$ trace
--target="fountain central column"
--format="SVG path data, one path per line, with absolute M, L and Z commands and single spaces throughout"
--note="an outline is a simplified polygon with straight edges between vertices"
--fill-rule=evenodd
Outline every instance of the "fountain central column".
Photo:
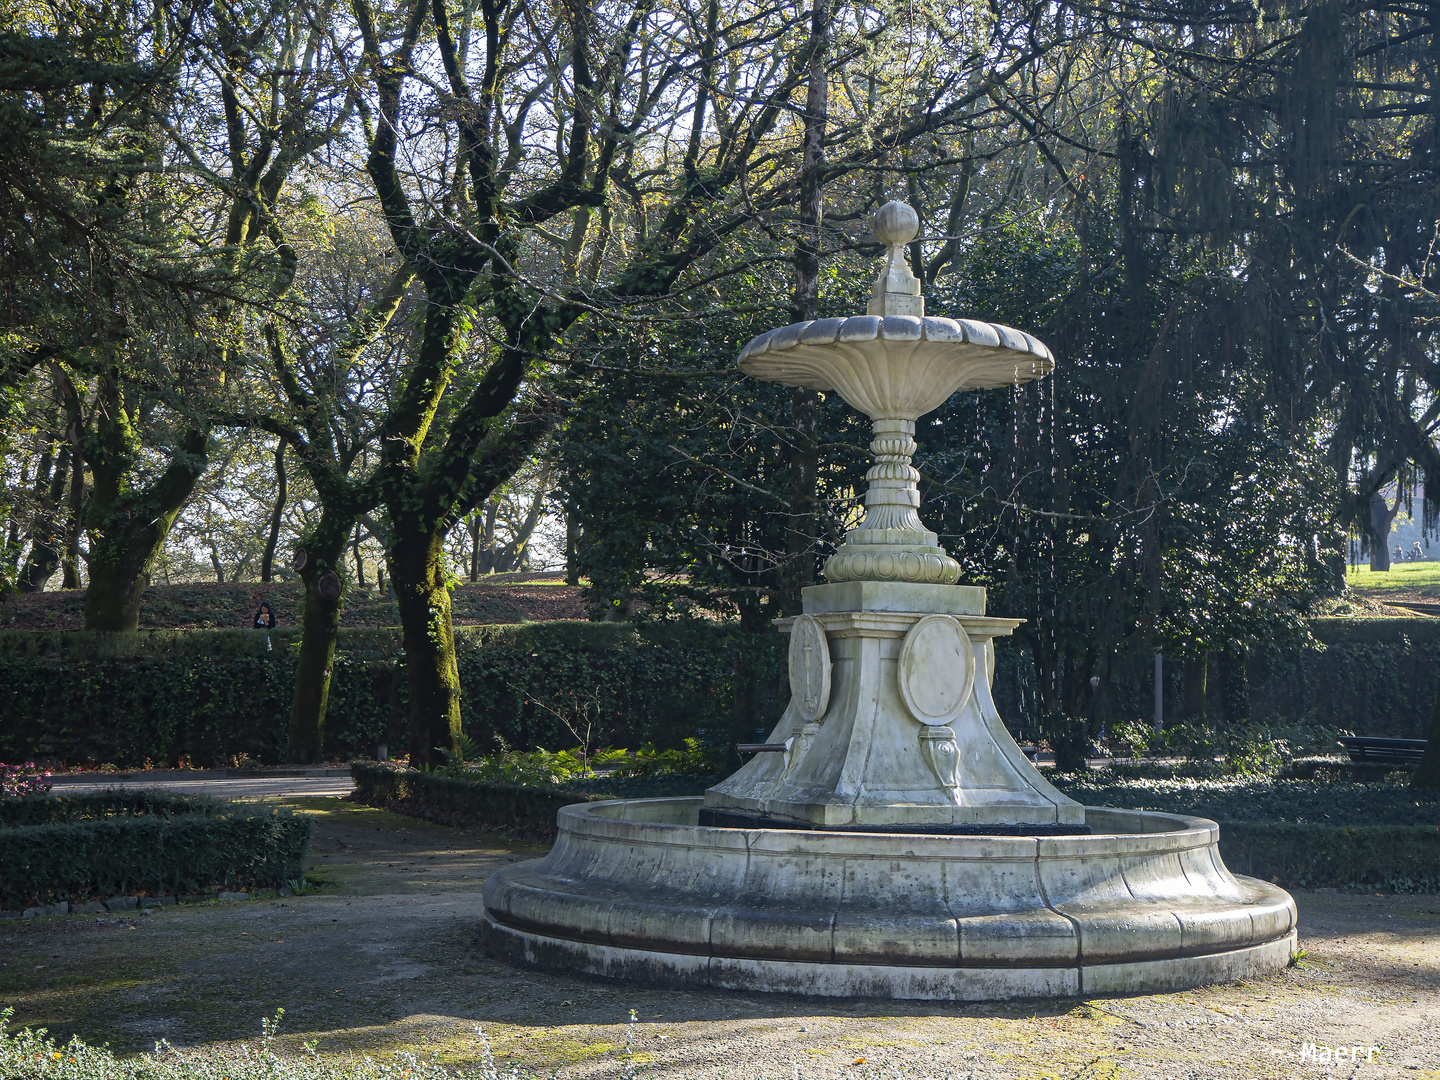
M 872 419 L 874 464 L 866 474 L 865 516 L 823 568 L 827 584 L 803 590 L 803 615 L 776 622 L 790 636 L 791 703 L 762 754 L 707 793 L 704 821 L 718 825 L 870 829 L 932 829 L 955 832 L 1084 832 L 1083 810 L 1044 780 L 1006 732 L 991 697 L 994 637 L 1010 634 L 1019 621 L 987 617 L 984 589 L 957 585 L 961 570 L 920 519 L 919 473 L 912 464 L 917 419 L 960 389 L 1005 385 L 1048 374 L 1054 361 L 1040 341 L 1005 326 L 926 317 L 919 284 L 906 265 L 905 248 L 919 225 L 909 206 L 890 202 L 876 215 L 875 234 L 888 251 L 864 316 L 796 324 L 753 339 L 741 354 L 740 368 L 755 377 L 835 392 Z

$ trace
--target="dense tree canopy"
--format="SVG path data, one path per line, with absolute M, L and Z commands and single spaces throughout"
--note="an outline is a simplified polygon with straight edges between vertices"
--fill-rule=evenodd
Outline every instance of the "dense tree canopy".
M 735 616 L 751 630 L 790 610 L 857 513 L 867 438 L 859 417 L 832 396 L 760 385 L 736 375 L 732 358 L 749 335 L 783 322 L 860 310 L 874 270 L 868 216 L 889 197 L 909 200 L 924 226 L 908 253 L 932 313 L 1004 320 L 1039 334 L 1060 358 L 1056 376 L 1036 386 L 958 396 L 920 425 L 925 517 L 998 609 L 1021 616 L 1048 710 L 1075 714 L 1122 651 L 1155 646 L 1205 670 L 1270 635 L 1293 632 L 1317 598 L 1340 587 L 1346 537 L 1383 540 L 1395 491 L 1418 493 L 1429 525 L 1440 496 L 1440 358 L 1436 354 L 1440 36 L 1427 11 L 1386 2 L 832 4 L 373 0 L 134 6 L 5 1 L 0 51 L 0 407 L 6 588 L 85 587 L 91 626 L 129 627 L 151 574 L 298 575 L 307 583 L 306 650 L 292 718 L 292 754 L 319 754 L 336 616 L 351 582 L 381 572 L 400 598 L 412 692 L 412 759 L 422 761 L 459 730 L 447 587 L 453 577 L 516 564 L 547 532 L 600 617 Z

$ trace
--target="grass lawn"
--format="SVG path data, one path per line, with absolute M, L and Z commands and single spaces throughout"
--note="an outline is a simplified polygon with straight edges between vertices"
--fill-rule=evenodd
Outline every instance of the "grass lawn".
M 1373 572 L 1366 568 L 1350 568 L 1347 573 L 1347 585 L 1363 597 L 1379 600 L 1407 600 L 1417 602 L 1440 602 L 1440 561 L 1419 562 L 1394 564 L 1389 572 Z

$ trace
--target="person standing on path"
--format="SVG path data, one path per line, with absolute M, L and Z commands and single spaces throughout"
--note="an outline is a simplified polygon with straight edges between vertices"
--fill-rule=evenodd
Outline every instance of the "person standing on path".
M 253 627 L 262 631 L 261 639 L 263 643 L 265 651 L 270 652 L 272 648 L 268 630 L 276 628 L 277 622 L 271 607 L 268 602 L 262 602 L 253 619 Z

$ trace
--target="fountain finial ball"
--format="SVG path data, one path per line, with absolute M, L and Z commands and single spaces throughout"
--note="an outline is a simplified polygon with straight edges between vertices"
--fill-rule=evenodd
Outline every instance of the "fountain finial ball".
M 877 240 L 888 247 L 900 246 L 909 243 L 919 232 L 919 219 L 914 209 L 909 204 L 891 200 L 878 209 L 873 219 L 873 232 Z

